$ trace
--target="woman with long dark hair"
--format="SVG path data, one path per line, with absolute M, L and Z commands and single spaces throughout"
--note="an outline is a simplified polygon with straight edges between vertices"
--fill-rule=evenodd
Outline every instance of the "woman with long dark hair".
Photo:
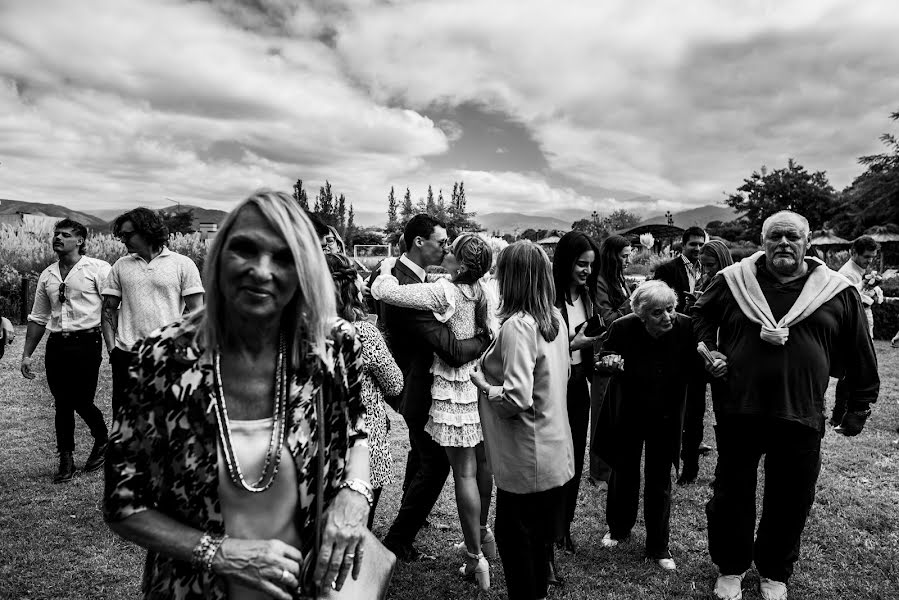
M 594 316 L 593 284 L 595 280 L 594 269 L 596 246 L 589 236 L 579 231 L 571 231 L 562 236 L 554 253 L 552 269 L 555 292 L 555 305 L 561 312 L 568 334 L 571 371 L 568 383 L 567 400 L 568 414 L 574 447 L 575 465 L 574 478 L 566 485 L 565 496 L 566 527 L 561 543 L 565 550 L 572 553 L 576 550 L 570 534 L 570 526 L 574 517 L 586 446 L 590 407 L 589 380 L 592 376 L 593 348 L 599 338 L 586 335 L 586 322 Z
M 369 436 L 370 481 L 373 488 L 373 501 L 368 519 L 368 528 L 372 527 L 377 506 L 383 487 L 393 479 L 393 459 L 389 445 L 389 425 L 384 398 L 399 396 L 404 388 L 403 374 L 389 350 L 379 329 L 365 319 L 361 290 L 364 283 L 348 257 L 342 254 L 326 253 L 325 258 L 333 280 L 336 294 L 336 307 L 338 316 L 355 326 L 357 338 L 362 345 L 361 396 L 366 411 L 365 421 Z
M 600 246 L 596 272 L 595 301 L 596 311 L 601 317 L 607 327 L 614 321 L 631 312 L 629 297 L 630 293 L 624 275 L 624 269 L 628 266 L 632 249 L 631 241 L 621 235 L 612 235 L 605 239 Z M 591 442 L 589 475 L 591 482 L 595 484 L 601 482 L 608 483 L 611 473 L 609 466 L 601 459 L 595 449 L 596 443 L 595 438 L 599 417 L 609 381 L 608 374 L 596 373 L 593 378 L 591 389 L 591 426 L 590 430 Z

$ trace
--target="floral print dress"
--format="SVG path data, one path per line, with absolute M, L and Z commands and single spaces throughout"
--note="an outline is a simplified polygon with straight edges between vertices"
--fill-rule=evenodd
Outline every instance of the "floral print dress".
M 370 456 L 370 473 L 371 483 L 374 488 L 383 487 L 393 479 L 393 459 L 390 451 L 388 418 L 383 398 L 397 396 L 402 393 L 404 382 L 403 375 L 387 347 L 386 343 L 377 327 L 366 321 L 357 321 L 355 325 L 358 338 L 362 345 L 362 400 L 366 410 L 365 422 L 367 427 Z
M 472 361 L 457 368 L 450 366 L 436 354 L 430 371 L 434 375 L 431 390 L 432 402 L 425 430 L 439 445 L 446 447 L 474 447 L 483 440 L 478 407 L 478 391 L 470 379 L 471 370 L 478 361 Z M 436 319 L 446 323 L 456 337 L 461 340 L 469 339 L 483 332 L 476 326 L 475 313 L 477 304 L 474 284 L 454 284 L 442 277 L 428 283 L 400 285 L 394 275 L 379 275 L 372 287 L 373 295 L 388 304 L 410 308 L 434 311 Z M 483 292 L 488 304 L 488 315 L 493 314 L 489 295 Z

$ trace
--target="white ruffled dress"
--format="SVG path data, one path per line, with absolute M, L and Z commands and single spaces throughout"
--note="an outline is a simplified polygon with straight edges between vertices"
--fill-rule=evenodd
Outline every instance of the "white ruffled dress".
M 435 354 L 431 369 L 433 380 L 431 390 L 432 402 L 425 430 L 439 445 L 446 447 L 474 447 L 483 440 L 478 409 L 478 392 L 470 378 L 471 370 L 478 361 L 471 361 L 458 368 L 452 367 Z M 372 287 L 374 297 L 392 305 L 433 311 L 439 321 L 446 323 L 455 336 L 461 340 L 469 339 L 482 332 L 475 324 L 476 301 L 475 292 L 469 284 L 454 284 L 442 277 L 428 283 L 400 285 L 393 275 L 379 275 Z M 485 295 L 488 302 L 488 316 L 494 313 L 489 295 Z

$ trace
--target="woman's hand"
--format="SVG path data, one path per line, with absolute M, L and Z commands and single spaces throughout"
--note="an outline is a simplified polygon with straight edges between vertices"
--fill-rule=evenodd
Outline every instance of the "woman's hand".
M 614 354 L 610 354 L 602 357 L 595 363 L 595 367 L 603 370 L 615 372 L 624 370 L 624 360 L 620 355 Z
M 727 357 L 723 354 L 717 351 L 711 351 L 710 354 L 713 359 L 711 363 L 706 362 L 705 367 L 707 371 L 715 378 L 721 378 L 727 374 Z
M 386 258 L 381 262 L 379 270 L 379 275 L 390 275 L 392 270 L 396 263 L 396 258 L 390 257 L 391 258 Z
M 485 377 L 478 364 L 475 364 L 472 368 L 470 372 L 470 378 L 472 382 L 479 391 L 483 391 L 489 387 L 489 385 Z
M 291 600 L 300 583 L 299 579 L 303 561 L 302 553 L 298 549 L 279 540 L 243 540 L 228 537 L 223 543 L 213 559 L 212 568 L 217 575 L 227 577 L 240 584 L 263 592 L 273 598 L 281 600 Z
M 584 333 L 585 327 L 581 326 L 578 330 L 570 342 L 570 351 L 573 352 L 582 349 L 586 347 L 590 347 L 598 340 L 600 336 L 586 336 Z
M 324 515 L 325 523 L 323 530 L 322 545 L 320 549 L 313 578 L 323 588 L 333 585 L 334 589 L 340 590 L 351 569 L 354 580 L 358 577 L 362 562 L 364 550 L 361 545 L 362 537 L 366 528 L 370 507 L 365 497 L 359 493 L 344 487 L 334 498 Z

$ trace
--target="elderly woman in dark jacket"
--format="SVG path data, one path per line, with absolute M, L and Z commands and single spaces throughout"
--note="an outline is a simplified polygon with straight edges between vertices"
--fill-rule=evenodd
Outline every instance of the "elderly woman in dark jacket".
M 698 357 L 690 319 L 674 311 L 678 296 L 666 283 L 658 281 L 646 281 L 630 296 L 634 313 L 612 322 L 602 358 L 596 364 L 597 369 L 612 374 L 607 400 L 603 406 L 597 440 L 600 455 L 612 468 L 607 501 L 606 517 L 609 530 L 602 540 L 603 546 L 610 548 L 627 539 L 636 521 L 639 501 L 641 455 L 645 444 L 646 451 L 644 473 L 644 514 L 646 526 L 646 551 L 664 570 L 674 570 L 676 566 L 669 549 L 669 532 L 672 466 L 677 467 L 688 375 Z

